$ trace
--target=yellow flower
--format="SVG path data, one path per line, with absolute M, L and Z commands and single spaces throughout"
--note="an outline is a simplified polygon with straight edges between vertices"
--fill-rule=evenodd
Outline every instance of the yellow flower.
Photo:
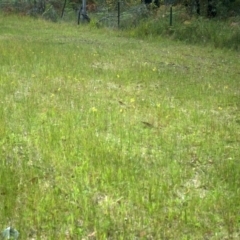
M 120 76 L 121 75 L 117 74 L 117 78 L 120 78 Z
M 159 108 L 160 108 L 161 104 L 159 102 L 156 106 Z
M 131 103 L 134 103 L 135 101 L 134 97 L 133 99 L 132 97 L 130 100 Z
M 93 107 L 89 110 L 92 112 L 97 112 L 97 109 L 94 107 Z
M 156 71 L 156 67 L 155 66 L 152 70 L 155 72 Z

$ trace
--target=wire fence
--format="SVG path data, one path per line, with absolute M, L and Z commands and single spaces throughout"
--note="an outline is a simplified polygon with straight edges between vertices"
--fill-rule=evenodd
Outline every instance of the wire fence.
M 184 22 L 190 18 L 187 12 L 186 8 L 181 6 L 173 8 L 172 4 L 175 0 L 168 0 L 170 1 L 165 0 L 165 4 L 160 6 L 158 9 L 155 5 L 147 5 L 143 3 L 137 4 L 133 6 L 127 6 L 123 1 L 118 1 L 115 9 L 111 9 L 109 10 L 106 8 L 99 9 L 94 15 L 97 19 L 99 24 L 102 25 L 115 28 L 129 28 L 137 26 L 140 22 L 144 22 L 146 19 L 150 19 L 158 25 L 159 21 L 163 22 L 167 25 L 173 26 L 176 21 L 180 21 Z
M 149 10 L 146 6 L 145 4 L 140 4 L 133 6 L 127 6 L 122 2 L 119 1 L 116 5 L 116 9 L 108 9 L 105 7 L 101 7 L 94 15 L 94 17 L 98 20 L 98 24 L 103 25 L 109 27 L 118 27 L 135 26 L 142 19 L 146 18 L 150 15 L 150 11 Z
M 139 19 L 149 16 L 150 12 L 146 5 L 141 3 L 141 0 L 131 1 L 131 4 L 126 1 L 128 0 L 117 1 L 119 0 L 99 0 L 96 4 L 92 5 L 87 5 L 88 14 L 96 20 L 98 25 L 103 25 L 109 27 L 117 27 L 129 25 L 136 25 Z M 64 20 L 71 20 L 79 18 L 79 14 L 81 7 L 81 0 L 73 1 L 67 0 L 66 2 L 57 0 L 0 0 L 0 9 L 6 13 L 15 12 L 22 13 L 27 15 L 36 16 L 41 16 L 52 21 L 56 21 L 61 18 Z M 87 1 L 87 3 L 91 1 Z M 88 18 L 84 18 L 88 20 Z
M 97 4 L 93 5 L 87 5 L 89 18 L 86 20 L 92 19 L 100 26 L 104 26 L 114 28 L 122 28 L 135 27 L 142 21 L 153 15 L 162 11 L 163 20 L 170 23 L 172 26 L 174 14 L 177 14 L 176 10 L 170 12 L 170 7 L 174 0 L 164 0 L 165 4 L 160 6 L 160 8 L 158 8 L 152 4 L 147 5 L 143 3 L 139 0 L 131 1 L 131 4 L 125 0 L 99 0 Z M 53 21 L 58 21 L 60 18 L 64 21 L 73 20 L 79 22 L 79 15 L 81 7 L 81 0 L 74 1 L 67 0 L 66 2 L 57 0 L 0 0 L 0 9 L 6 12 L 21 12 L 27 15 L 36 16 L 40 16 L 46 19 Z M 88 4 L 91 0 L 87 0 Z

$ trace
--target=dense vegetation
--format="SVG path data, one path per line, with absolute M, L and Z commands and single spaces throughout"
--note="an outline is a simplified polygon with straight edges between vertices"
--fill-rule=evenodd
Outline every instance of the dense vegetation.
M 239 165 L 240 121 L 240 111 L 239 52 L 217 49 L 211 46 L 193 46 L 159 37 L 143 39 L 129 37 L 129 33 L 102 28 L 96 28 L 94 24 L 78 26 L 74 23 L 61 21 L 54 23 L 37 18 L 6 14 L 0 16 L 0 160 L 0 230 L 10 226 L 18 230 L 22 239 L 190 239 L 239 239 L 240 221 L 240 169 Z

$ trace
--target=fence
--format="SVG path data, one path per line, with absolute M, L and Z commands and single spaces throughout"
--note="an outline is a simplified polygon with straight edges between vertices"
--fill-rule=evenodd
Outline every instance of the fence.
M 26 13 L 30 10 L 33 10 L 39 13 L 43 13 L 45 11 L 46 1 L 44 0 L 0 0 L 0 9 L 6 12 L 21 12 Z
M 150 13 L 145 4 L 141 4 L 141 0 L 131 0 L 131 4 L 126 1 L 128 0 L 117 1 L 119 0 L 99 0 L 96 5 L 86 5 L 90 15 L 97 19 L 99 25 L 104 25 L 110 27 L 118 27 L 122 25 L 136 25 L 139 19 L 149 16 Z M 74 16 L 76 20 L 77 19 L 81 4 L 82 0 L 66 0 L 68 1 L 62 0 L 0 0 L 0 9 L 6 12 L 19 12 L 23 13 L 27 15 L 40 15 L 48 19 L 55 21 L 60 18 L 64 20 L 72 19 Z M 92 0 L 87 0 L 87 3 L 90 2 L 92 3 Z M 66 9 L 63 11 L 63 7 Z
M 148 5 L 141 3 L 141 0 L 131 0 L 131 5 L 127 1 L 129 0 L 98 0 L 97 4 L 94 5 L 92 4 L 94 0 L 87 0 L 87 6 L 89 17 L 94 19 L 97 25 L 110 27 L 115 28 L 120 27 L 132 27 L 137 26 L 139 22 L 153 15 L 158 12 L 158 8 L 157 8 L 152 5 Z M 79 0 L 33 0 L 0 0 L 0 8 L 6 11 L 15 11 L 22 12 L 28 15 L 40 15 L 46 19 L 49 19 L 53 21 L 56 21 L 61 18 L 66 21 L 70 19 L 79 22 L 79 12 L 81 4 L 81 0 L 78 3 Z M 175 12 L 170 11 L 170 7 L 174 0 L 165 0 L 165 9 L 167 9 L 163 21 L 170 21 L 170 25 L 174 24 L 173 23 L 173 16 Z M 162 9 L 164 5 L 160 5 L 160 9 Z M 88 5 L 90 1 L 92 5 Z M 63 7 L 65 9 L 63 12 Z

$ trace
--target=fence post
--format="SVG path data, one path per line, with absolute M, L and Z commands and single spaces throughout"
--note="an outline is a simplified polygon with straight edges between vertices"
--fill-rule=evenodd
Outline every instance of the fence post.
M 68 0 L 65 0 L 64 3 L 62 10 L 61 18 L 63 18 L 64 12 L 66 5 L 66 1 Z
M 172 26 L 172 4 L 170 7 L 170 26 Z
M 79 9 L 78 14 L 78 26 L 81 20 L 84 22 L 86 21 L 89 22 L 90 22 L 90 19 L 87 14 L 86 5 L 87 5 L 86 2 L 88 0 L 82 0 L 82 4 Z
M 118 8 L 117 6 L 118 10 L 118 29 L 120 26 L 120 0 L 118 0 Z

